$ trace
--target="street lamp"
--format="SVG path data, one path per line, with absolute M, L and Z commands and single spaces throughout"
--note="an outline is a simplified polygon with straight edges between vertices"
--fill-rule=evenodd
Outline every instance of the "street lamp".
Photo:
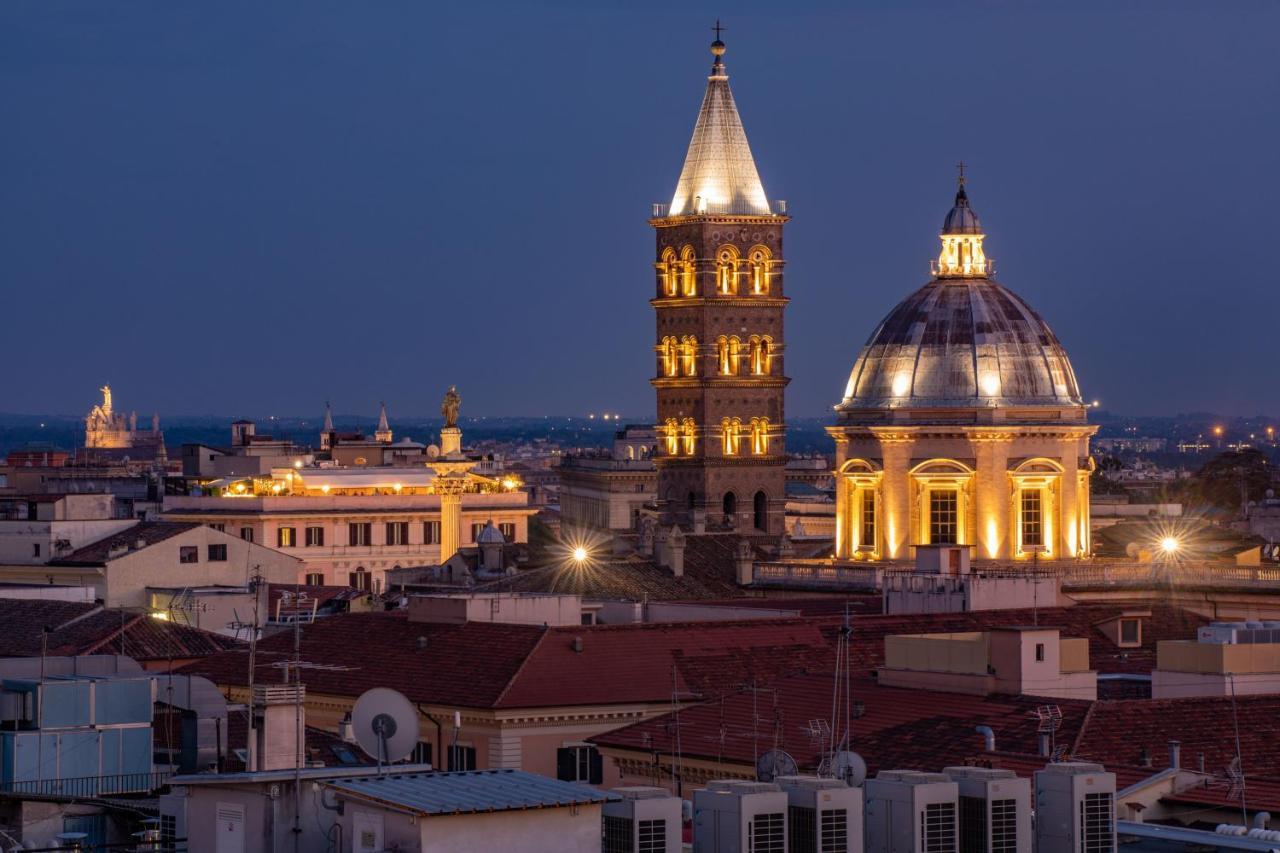
M 588 553 L 586 548 L 582 546 L 578 546 L 573 549 L 572 555 L 573 559 L 576 563 L 580 564 L 586 561 L 588 557 Z
M 1180 546 L 1179 540 L 1172 536 L 1166 536 L 1161 540 L 1160 545 L 1162 552 L 1166 555 L 1172 555 L 1178 551 Z

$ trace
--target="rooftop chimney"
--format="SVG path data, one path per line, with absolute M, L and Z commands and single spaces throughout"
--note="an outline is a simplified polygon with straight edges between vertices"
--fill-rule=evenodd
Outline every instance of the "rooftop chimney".
M 305 730 L 305 687 L 301 685 L 281 684 L 259 685 L 254 686 L 253 696 L 255 723 L 256 748 L 257 770 L 269 770 L 292 769 L 299 760 L 300 733 Z

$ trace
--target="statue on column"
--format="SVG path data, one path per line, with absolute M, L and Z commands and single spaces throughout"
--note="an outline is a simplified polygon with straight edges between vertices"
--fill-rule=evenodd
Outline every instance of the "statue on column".
M 444 396 L 441 408 L 441 412 L 444 419 L 444 427 L 449 428 L 456 427 L 461 400 L 460 396 L 457 391 L 456 387 L 452 384 Z

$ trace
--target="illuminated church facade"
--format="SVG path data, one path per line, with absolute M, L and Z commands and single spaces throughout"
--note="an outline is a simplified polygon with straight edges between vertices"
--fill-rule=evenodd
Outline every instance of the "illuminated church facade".
M 842 560 L 910 560 L 917 545 L 970 545 L 973 559 L 1007 561 L 1080 558 L 1090 554 L 1089 481 L 1092 465 L 1087 444 L 1093 432 L 1067 353 L 1043 319 L 1020 297 L 994 280 L 992 261 L 985 256 L 983 227 L 968 200 L 962 174 L 954 205 L 942 224 L 940 256 L 932 263 L 932 279 L 897 305 L 873 332 L 853 366 L 834 426 L 827 427 L 836 444 L 836 558 Z

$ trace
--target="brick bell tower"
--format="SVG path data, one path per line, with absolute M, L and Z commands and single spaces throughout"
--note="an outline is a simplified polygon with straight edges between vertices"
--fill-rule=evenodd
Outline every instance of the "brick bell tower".
M 656 295 L 651 301 L 656 313 L 656 364 L 658 505 L 664 520 L 691 529 L 697 519 L 704 519 L 708 530 L 731 528 L 744 532 L 783 533 L 785 494 L 784 344 L 783 323 L 785 307 L 783 237 L 786 203 L 767 201 L 728 83 L 723 57 L 726 48 L 718 36 L 712 44 L 713 67 L 676 190 L 670 205 L 655 204 L 650 224 L 656 229 Z

